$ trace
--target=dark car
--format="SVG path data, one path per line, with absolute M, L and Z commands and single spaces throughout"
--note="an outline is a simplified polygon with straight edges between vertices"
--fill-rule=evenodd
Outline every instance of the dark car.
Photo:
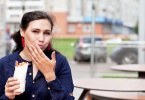
M 137 64 L 138 62 L 138 49 L 134 47 L 130 47 L 126 45 L 128 44 L 124 45 L 126 44 L 122 45 L 120 45 L 114 48 L 110 55 L 111 60 L 117 63 L 118 64 Z
M 90 61 L 91 55 L 91 51 L 92 53 L 91 48 L 91 36 L 81 36 L 77 41 L 77 43 L 75 45 L 74 56 L 74 60 L 79 62 L 82 61 Z M 103 43 L 103 39 L 100 37 L 95 36 L 94 38 L 95 46 L 94 51 L 95 57 L 94 55 L 95 61 L 107 62 L 106 61 L 106 57 L 107 53 L 106 52 L 106 48 Z

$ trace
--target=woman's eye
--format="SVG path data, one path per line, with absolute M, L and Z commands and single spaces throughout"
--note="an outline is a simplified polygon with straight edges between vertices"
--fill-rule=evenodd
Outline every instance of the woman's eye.
M 36 31 L 33 31 L 33 32 L 38 34 L 40 32 Z
M 44 32 L 44 34 L 48 35 L 52 34 L 49 32 Z

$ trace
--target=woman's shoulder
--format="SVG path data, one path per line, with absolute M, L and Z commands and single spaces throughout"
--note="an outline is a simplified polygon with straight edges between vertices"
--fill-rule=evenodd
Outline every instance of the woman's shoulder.
M 57 53 L 56 54 L 56 60 L 62 61 L 66 61 L 67 59 L 63 54 Z
M 46 56 L 51 59 L 51 56 L 52 52 L 55 52 L 55 58 L 58 64 L 65 63 L 67 63 L 68 62 L 66 57 L 62 54 L 60 52 L 53 50 L 55 51 L 49 51 L 45 52 Z
M 18 52 L 15 52 L 11 54 L 5 56 L 0 59 L 0 63 L 7 62 L 13 60 L 15 60 L 18 54 Z
M 55 51 L 45 51 L 43 52 L 47 55 L 45 56 L 48 56 L 50 59 L 51 57 L 52 52 L 55 52 L 55 56 L 56 60 L 65 60 L 67 58 L 59 52 L 54 50 Z

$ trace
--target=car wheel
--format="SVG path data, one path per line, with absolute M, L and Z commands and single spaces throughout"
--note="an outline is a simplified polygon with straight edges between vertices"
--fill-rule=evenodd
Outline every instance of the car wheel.
M 105 63 L 106 62 L 106 58 L 104 57 L 100 57 L 102 58 L 98 58 L 98 62 L 104 62 Z
M 118 64 L 137 64 L 138 60 L 137 54 L 136 54 L 132 52 L 127 52 L 129 53 L 125 53 L 122 57 L 122 58 Z
M 74 61 L 79 62 L 83 61 L 82 60 L 76 57 L 74 57 Z
M 77 61 L 76 57 L 74 57 L 74 61 Z

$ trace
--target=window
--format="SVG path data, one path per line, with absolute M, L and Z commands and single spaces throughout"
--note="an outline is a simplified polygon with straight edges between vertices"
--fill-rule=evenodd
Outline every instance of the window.
M 13 9 L 17 10 L 18 9 L 22 9 L 22 7 L 10 7 L 7 9 Z
M 68 32 L 75 32 L 75 26 L 73 25 L 69 25 L 68 28 Z
M 40 0 L 10 0 L 13 1 L 42 1 Z
M 83 27 L 83 32 L 91 32 L 91 25 L 86 25 L 84 26 Z
M 17 15 L 11 15 L 11 18 L 19 18 L 21 16 Z
M 86 43 L 91 43 L 91 37 L 87 37 L 83 39 L 83 42 Z M 104 39 L 97 37 L 95 37 L 94 39 L 95 43 L 97 41 L 102 41 Z

